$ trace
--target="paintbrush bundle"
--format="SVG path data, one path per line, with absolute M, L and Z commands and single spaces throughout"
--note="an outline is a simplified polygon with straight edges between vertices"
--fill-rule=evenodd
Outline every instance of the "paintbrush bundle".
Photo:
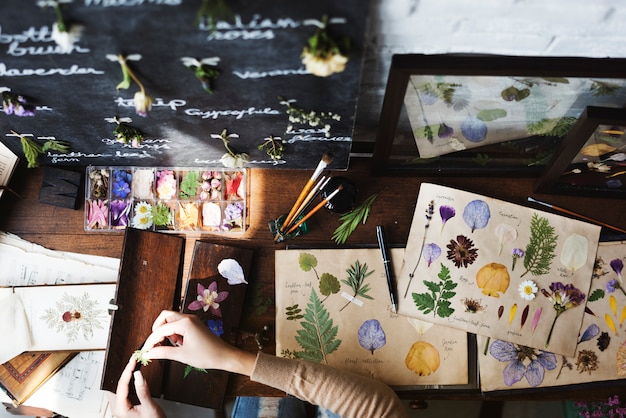
M 287 237 L 293 237 L 298 235 L 304 229 L 304 224 L 307 220 L 324 206 L 342 190 L 342 185 L 337 186 L 332 192 L 328 194 L 318 203 L 314 204 L 315 201 L 326 187 L 331 177 L 320 177 L 323 171 L 332 161 L 332 155 L 328 154 L 324 154 L 316 169 L 303 188 L 288 214 L 280 217 L 270 223 L 270 229 L 276 242 L 280 242 Z

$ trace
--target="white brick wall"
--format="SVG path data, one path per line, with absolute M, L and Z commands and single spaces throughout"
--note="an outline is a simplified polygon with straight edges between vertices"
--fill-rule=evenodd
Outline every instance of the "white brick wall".
M 569 56 L 626 58 L 626 0 L 370 0 L 370 17 L 366 40 L 365 62 L 358 107 L 355 139 L 370 140 L 374 137 L 387 78 L 391 56 L 396 53 L 416 53 L 431 54 L 454 53 L 485 53 L 507 55 L 540 56 Z

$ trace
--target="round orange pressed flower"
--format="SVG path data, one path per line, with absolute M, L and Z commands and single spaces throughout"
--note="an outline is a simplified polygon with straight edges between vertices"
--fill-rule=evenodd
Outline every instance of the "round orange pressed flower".
M 482 289 L 482 293 L 488 296 L 499 297 L 501 292 L 504 293 L 508 289 L 510 282 L 510 277 L 506 267 L 504 265 L 493 262 L 482 267 L 478 272 L 476 276 L 476 283 L 478 287 Z

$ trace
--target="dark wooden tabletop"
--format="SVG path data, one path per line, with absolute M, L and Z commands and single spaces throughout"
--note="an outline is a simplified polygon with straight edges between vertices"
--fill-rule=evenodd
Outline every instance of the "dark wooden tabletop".
M 245 233 L 234 237 L 206 234 L 186 237 L 186 255 L 187 265 L 196 238 L 254 249 L 250 283 L 242 319 L 242 333 L 238 344 L 253 351 L 258 349 L 254 338 L 245 336 L 261 331 L 265 325 L 269 328 L 269 341 L 264 342 L 263 351 L 274 354 L 273 332 L 274 316 L 274 250 L 293 245 L 321 248 L 338 247 L 331 239 L 332 233 L 339 224 L 338 215 L 325 209 L 317 213 L 308 221 L 309 233 L 291 240 L 275 243 L 268 227 L 268 222 L 289 211 L 301 189 L 312 173 L 308 171 L 273 169 L 269 170 L 255 169 L 250 171 L 249 210 L 249 225 Z M 403 247 L 406 243 L 421 182 L 432 182 L 473 192 L 523 205 L 532 206 L 527 200 L 528 196 L 566 208 L 580 214 L 626 230 L 625 204 L 624 200 L 559 195 L 537 195 L 532 192 L 536 178 L 460 177 L 371 177 L 368 159 L 352 159 L 349 170 L 331 174 L 346 177 L 357 186 L 357 204 L 375 192 L 381 192 L 373 206 L 367 223 L 358 227 L 348 240 L 345 247 L 376 243 L 375 225 L 384 225 L 389 245 Z M 80 204 L 78 210 L 62 208 L 37 202 L 44 172 L 42 168 L 30 169 L 20 166 L 16 172 L 10 185 L 22 198 L 5 193 L 0 202 L 0 229 L 15 234 L 24 239 L 54 250 L 83 253 L 120 258 L 122 251 L 123 233 L 94 233 L 84 231 L 84 204 Z M 604 398 L 616 392 L 626 392 L 618 381 L 605 384 L 572 386 L 554 391 L 540 392 L 545 399 L 578 399 L 592 397 Z M 231 376 L 228 394 L 254 396 L 284 396 L 282 392 L 257 384 L 242 376 Z M 476 390 L 440 390 L 401 392 L 401 396 L 414 399 L 455 399 L 486 398 Z M 508 399 L 521 399 L 529 396 L 527 392 L 510 391 L 504 396 Z M 531 398 L 536 399 L 536 392 L 531 392 Z

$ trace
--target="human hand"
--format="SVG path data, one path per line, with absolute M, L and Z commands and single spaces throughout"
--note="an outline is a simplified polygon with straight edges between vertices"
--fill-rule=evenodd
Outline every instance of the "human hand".
M 163 410 L 154 400 L 151 396 L 142 374 L 139 370 L 133 372 L 137 364 L 135 359 L 132 357 L 119 378 L 115 394 L 108 393 L 109 401 L 113 415 L 117 418 L 165 418 L 166 416 Z M 134 384 L 136 393 L 140 403 L 139 405 L 133 405 L 129 399 L 130 381 L 132 376 L 134 376 Z
M 208 369 L 217 369 L 247 375 L 251 375 L 256 359 L 256 355 L 239 349 L 225 342 L 206 327 L 197 316 L 184 314 L 172 311 L 162 311 L 155 321 L 152 328 L 153 332 L 147 339 L 143 347 L 145 352 L 144 357 L 151 359 L 171 359 L 197 368 Z M 173 346 L 160 345 L 166 338 Z

